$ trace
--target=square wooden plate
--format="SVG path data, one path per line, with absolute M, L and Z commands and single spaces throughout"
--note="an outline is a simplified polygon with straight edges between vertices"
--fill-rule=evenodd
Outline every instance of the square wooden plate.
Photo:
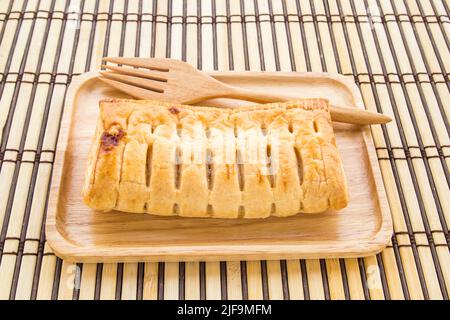
M 108 97 L 128 97 L 97 80 L 98 73 L 88 73 L 74 79 L 68 90 L 54 168 L 46 227 L 46 234 L 49 245 L 59 257 L 78 262 L 112 262 L 212 260 L 240 260 L 351 257 L 372 255 L 382 250 L 388 242 L 392 233 L 392 221 L 369 128 L 335 123 L 334 127 L 349 186 L 350 204 L 343 210 L 314 215 L 300 214 L 286 218 L 273 217 L 259 220 L 235 219 L 215 219 L 168 217 L 117 212 L 102 213 L 93 211 L 82 203 L 81 192 L 88 152 L 98 117 L 98 100 Z M 311 97 L 325 97 L 335 104 L 363 108 L 362 100 L 356 85 L 341 75 L 321 73 L 220 72 L 211 74 L 218 79 L 230 84 L 268 92 L 283 93 L 294 98 Z M 243 102 L 221 99 L 217 99 L 201 103 L 205 105 L 224 106 Z

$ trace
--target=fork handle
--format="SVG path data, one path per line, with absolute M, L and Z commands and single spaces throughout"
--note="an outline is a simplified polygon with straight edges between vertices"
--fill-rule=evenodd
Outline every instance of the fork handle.
M 330 112 L 332 121 L 361 125 L 378 124 L 382 124 L 390 122 L 391 118 L 388 116 L 378 113 L 360 109 L 334 105 L 330 105 Z M 275 102 L 291 100 L 293 99 L 285 96 L 265 93 L 230 86 L 226 86 L 228 90 L 225 97 L 238 99 L 260 103 Z

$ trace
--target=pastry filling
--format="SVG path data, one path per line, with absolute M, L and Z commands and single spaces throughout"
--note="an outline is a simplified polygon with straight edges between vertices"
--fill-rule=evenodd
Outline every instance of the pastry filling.
M 102 150 L 106 151 L 110 151 L 119 144 L 120 140 L 125 136 L 125 132 L 123 130 L 119 129 L 114 133 L 110 133 L 106 131 L 102 133 L 102 135 L 100 139 L 101 143 Z
M 177 114 L 181 111 L 179 109 L 175 107 L 171 107 L 170 109 L 169 107 L 169 112 L 172 114 Z

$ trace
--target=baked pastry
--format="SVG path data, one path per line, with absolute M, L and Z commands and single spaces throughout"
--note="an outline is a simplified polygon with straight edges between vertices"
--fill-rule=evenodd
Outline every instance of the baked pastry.
M 347 205 L 348 199 L 346 182 L 332 127 L 327 99 L 307 99 L 232 109 L 178 105 L 155 101 L 113 99 L 100 101 L 100 114 L 95 135 L 89 155 L 83 191 L 84 202 L 91 208 L 102 211 L 114 210 L 170 216 L 175 215 L 193 217 L 239 218 L 262 218 L 270 216 L 290 216 L 300 212 L 316 213 L 331 209 L 341 209 Z

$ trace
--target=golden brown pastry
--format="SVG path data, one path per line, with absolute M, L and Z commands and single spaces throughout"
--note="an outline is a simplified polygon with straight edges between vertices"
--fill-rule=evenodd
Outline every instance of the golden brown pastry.
M 348 200 L 347 187 L 332 127 L 327 99 L 307 99 L 232 109 L 188 106 L 153 101 L 113 99 L 100 101 L 100 115 L 97 130 L 91 147 L 83 190 L 84 202 L 91 208 L 103 211 L 118 210 L 128 212 L 195 217 L 239 218 L 262 218 L 270 216 L 289 216 L 300 212 L 313 213 L 346 207 Z

